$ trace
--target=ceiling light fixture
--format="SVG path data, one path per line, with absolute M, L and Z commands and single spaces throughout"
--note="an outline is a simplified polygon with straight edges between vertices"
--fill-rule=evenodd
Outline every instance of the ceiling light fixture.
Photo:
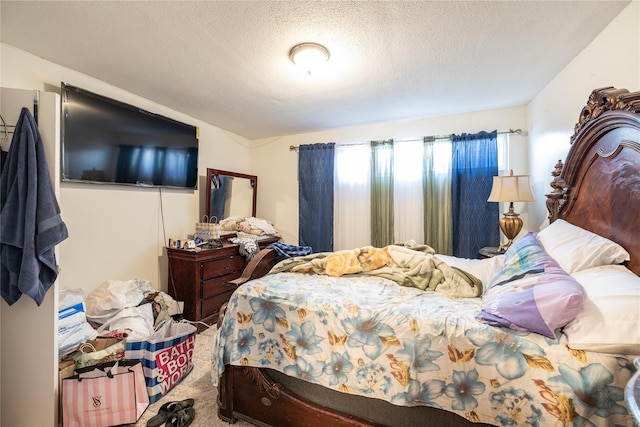
M 292 47 L 289 53 L 289 57 L 292 62 L 303 69 L 309 75 L 327 62 L 330 56 L 328 49 L 320 44 L 307 42 L 309 43 L 302 43 Z

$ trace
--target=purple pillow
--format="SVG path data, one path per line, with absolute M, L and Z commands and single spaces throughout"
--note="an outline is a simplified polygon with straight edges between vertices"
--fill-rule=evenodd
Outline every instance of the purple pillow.
M 491 280 L 493 286 L 486 290 L 482 298 L 482 308 L 478 316 L 479 320 L 494 326 L 507 327 L 513 329 L 535 332 L 551 338 L 556 338 L 555 330 L 564 326 L 576 317 L 581 308 L 584 297 L 581 285 L 560 267 L 555 260 L 548 255 L 530 233 L 513 243 L 513 253 L 520 253 L 520 257 L 507 258 L 504 267 L 495 276 L 498 280 Z M 531 264 L 523 261 L 523 251 L 535 251 L 535 268 L 531 269 Z

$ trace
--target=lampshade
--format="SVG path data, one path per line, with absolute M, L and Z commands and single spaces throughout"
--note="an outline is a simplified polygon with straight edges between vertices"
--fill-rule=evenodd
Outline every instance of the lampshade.
M 488 198 L 488 201 L 493 202 L 523 202 L 536 201 L 531 189 L 529 176 L 525 175 L 514 175 L 512 170 L 509 175 L 493 177 L 493 183 L 491 192 Z
M 320 44 L 314 43 L 302 43 L 291 48 L 289 55 L 290 60 L 296 65 L 301 67 L 306 72 L 310 74 L 325 63 L 327 62 L 330 56 L 328 49 Z
M 510 175 L 502 176 L 494 176 L 492 189 L 488 199 L 489 202 L 508 202 L 510 203 L 508 212 L 504 213 L 499 223 L 501 229 L 508 241 L 499 248 L 502 253 L 513 243 L 513 241 L 522 229 L 523 223 L 518 214 L 514 212 L 514 202 L 523 202 L 534 201 L 535 198 L 532 192 L 529 177 L 525 175 L 514 175 L 511 169 Z

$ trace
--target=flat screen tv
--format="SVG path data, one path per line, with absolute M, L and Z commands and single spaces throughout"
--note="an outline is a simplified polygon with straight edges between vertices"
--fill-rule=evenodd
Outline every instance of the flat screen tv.
M 62 82 L 61 88 L 62 110 L 61 139 L 62 181 L 84 183 L 117 184 L 146 187 L 161 187 L 197 189 L 198 173 L 198 128 L 192 126 Z

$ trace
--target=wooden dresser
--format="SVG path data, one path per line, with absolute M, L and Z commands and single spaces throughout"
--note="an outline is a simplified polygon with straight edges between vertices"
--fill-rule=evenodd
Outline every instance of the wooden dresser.
M 217 321 L 219 310 L 223 303 L 227 302 L 235 288 L 228 282 L 239 277 L 245 266 L 245 258 L 239 254 L 239 246 L 225 242 L 222 248 L 206 249 L 196 251 L 167 248 L 168 256 L 168 292 L 174 299 L 184 302 L 184 316 L 187 320 L 203 322 L 210 325 Z M 203 330 L 206 326 L 197 324 L 198 331 Z
M 222 248 L 198 250 L 199 251 L 168 248 L 168 294 L 178 301 L 184 301 L 184 309 L 183 314 L 185 319 L 204 323 L 208 325 L 216 324 L 221 306 L 228 301 L 236 286 L 229 284 L 229 282 L 240 277 L 246 263 L 245 257 L 239 254 L 239 245 L 231 243 L 225 240 Z M 261 248 L 277 240 L 276 238 L 259 242 Z M 198 331 L 204 330 L 206 326 L 202 324 L 197 324 Z

